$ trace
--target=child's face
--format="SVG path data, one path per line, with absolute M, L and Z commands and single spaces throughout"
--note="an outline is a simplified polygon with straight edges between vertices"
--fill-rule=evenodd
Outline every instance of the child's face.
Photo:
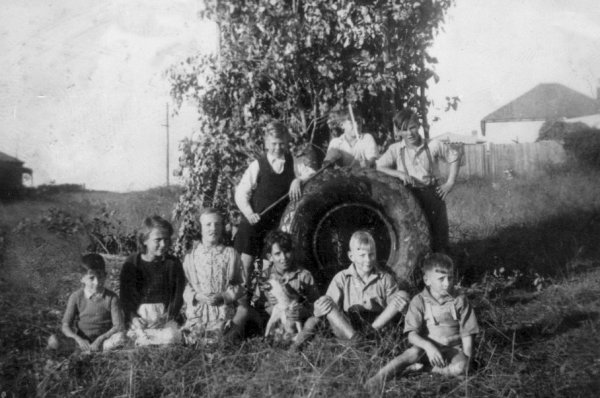
M 351 120 L 349 119 L 345 119 L 340 121 L 340 125 L 343 130 L 346 137 L 351 140 L 358 138 L 358 134 Z
M 202 241 L 205 244 L 215 244 L 219 242 L 223 229 L 223 223 L 221 217 L 217 214 L 203 214 L 200 218 Z
M 272 247 L 270 253 L 268 253 L 268 258 L 274 265 L 276 269 L 279 273 L 282 273 L 292 269 L 291 257 L 292 255 L 291 251 L 286 251 L 281 248 L 278 243 L 274 243 Z
M 454 285 L 454 276 L 452 270 L 442 269 L 438 269 L 434 268 L 434 269 L 427 271 L 424 276 L 424 281 L 426 286 L 427 286 L 434 297 L 442 297 L 450 294 L 450 291 Z
M 168 250 L 170 246 L 170 237 L 167 232 L 160 229 L 154 228 L 150 233 L 148 237 L 144 242 L 146 249 L 146 255 L 151 259 L 157 258 L 163 256 Z
M 357 270 L 360 274 L 370 274 L 374 268 L 376 263 L 376 253 L 375 248 L 368 245 L 352 245 L 348 254 L 350 259 L 355 266 Z
M 98 293 L 102 291 L 106 279 L 106 275 L 102 273 L 88 272 L 82 276 L 81 281 L 86 291 L 94 293 Z
M 278 138 L 271 136 L 267 136 L 265 140 L 265 147 L 268 154 L 276 158 L 281 158 L 285 155 L 288 145 L 288 140 L 285 138 Z
M 400 138 L 404 139 L 407 144 L 418 146 L 421 142 L 421 138 L 418 131 L 420 126 L 418 122 L 414 121 L 410 121 L 406 130 L 400 130 L 394 125 L 394 136 L 397 142 Z

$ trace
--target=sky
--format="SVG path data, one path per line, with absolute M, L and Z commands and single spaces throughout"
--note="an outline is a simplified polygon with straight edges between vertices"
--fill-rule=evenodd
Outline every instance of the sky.
M 0 151 L 25 161 L 25 166 L 33 169 L 34 185 L 53 182 L 84 184 L 91 189 L 122 191 L 138 190 L 166 184 L 166 104 L 171 103 L 165 70 L 191 55 L 216 49 L 216 31 L 213 25 L 200 22 L 197 16 L 202 0 L 0 0 L 3 11 L 0 15 L 0 124 Z M 441 118 L 430 129 L 433 136 L 447 132 L 466 134 L 478 129 L 482 118 L 540 83 L 560 83 L 594 98 L 600 75 L 600 9 L 594 0 L 457 0 L 431 50 L 440 62 L 435 66 L 441 82 L 431 85 L 429 94 L 434 102 L 430 113 Z M 177 167 L 177 143 L 195 129 L 196 114 L 192 106 L 185 106 L 170 118 L 170 169 Z M 459 96 L 461 100 L 457 111 L 443 112 L 444 96 Z

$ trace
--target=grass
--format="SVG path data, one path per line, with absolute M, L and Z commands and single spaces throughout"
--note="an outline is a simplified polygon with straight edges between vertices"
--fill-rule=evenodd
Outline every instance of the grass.
M 454 253 L 465 277 L 462 283 L 476 307 L 482 333 L 477 337 L 473 371 L 466 379 L 451 379 L 428 374 L 417 374 L 389 381 L 379 395 L 426 397 L 594 397 L 600 386 L 600 257 L 598 239 L 600 232 L 600 173 L 569 171 L 528 179 L 492 182 L 472 179 L 456 187 L 448 202 Z M 67 193 L 1 205 L 0 212 L 0 392 L 8 396 L 77 396 L 112 397 L 201 396 L 210 397 L 249 396 L 370 397 L 362 382 L 407 345 L 395 332 L 360 347 L 343 345 L 326 336 L 320 336 L 301 353 L 292 353 L 256 337 L 237 347 L 208 346 L 195 349 L 185 347 L 147 348 L 91 356 L 67 357 L 44 351 L 46 336 L 57 331 L 67 295 L 77 284 L 74 274 L 80 249 L 85 246 L 85 238 L 77 233 L 49 232 L 46 226 L 37 222 L 51 206 L 76 214 L 93 215 L 106 206 L 129 227 L 134 229 L 143 216 L 154 212 L 168 216 L 177 195 L 171 191 L 155 191 L 125 194 L 93 192 Z M 534 287 L 536 273 L 543 277 Z

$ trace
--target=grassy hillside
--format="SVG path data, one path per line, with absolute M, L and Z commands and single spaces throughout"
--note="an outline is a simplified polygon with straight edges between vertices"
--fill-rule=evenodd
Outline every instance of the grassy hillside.
M 170 216 L 177 193 L 159 189 L 153 191 L 124 194 L 93 192 L 59 194 L 0 205 L 0 390 L 9 396 L 127 396 L 144 397 L 167 396 L 270 396 L 353 397 L 370 396 L 363 388 L 364 379 L 407 345 L 398 335 L 383 336 L 380 341 L 359 347 L 342 345 L 327 336 L 319 337 L 302 353 L 292 353 L 256 338 L 237 348 L 205 347 L 197 350 L 185 347 L 157 348 L 79 357 L 65 357 L 44 351 L 46 336 L 58 330 L 66 297 L 77 284 L 75 272 L 79 253 L 90 243 L 73 219 L 90 219 L 107 212 L 127 231 L 135 228 L 144 215 L 155 213 Z M 461 184 L 452 193 L 448 203 L 454 253 L 464 275 L 462 284 L 475 304 L 483 331 L 477 339 L 474 371 L 465 380 L 449 379 L 422 373 L 390 381 L 381 392 L 383 396 L 556 397 L 595 396 L 600 381 L 600 319 L 600 257 L 598 239 L 600 232 L 600 174 L 570 171 L 528 180 L 495 181 L 473 180 Z

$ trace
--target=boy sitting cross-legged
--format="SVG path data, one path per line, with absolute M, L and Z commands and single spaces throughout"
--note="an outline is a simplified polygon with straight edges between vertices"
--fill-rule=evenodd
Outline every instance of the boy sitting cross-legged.
M 47 348 L 66 350 L 72 350 L 78 347 L 84 352 L 95 351 L 105 351 L 113 349 L 123 344 L 125 340 L 123 316 L 118 297 L 115 293 L 105 288 L 106 275 L 104 259 L 98 254 L 92 253 L 83 256 L 81 262 L 82 275 L 81 280 L 83 287 L 71 294 L 68 300 L 67 307 L 62 320 L 62 332 L 69 340 L 59 339 L 54 335 L 50 336 Z
M 454 282 L 454 265 L 451 259 L 445 254 L 435 253 L 425 257 L 423 264 L 423 278 L 426 286 L 423 291 L 411 300 L 405 320 L 405 331 L 412 346 L 385 366 L 366 384 L 371 388 L 384 382 L 386 378 L 394 374 L 399 374 L 409 366 L 427 360 L 432 367 L 432 372 L 446 375 L 459 376 L 467 372 L 470 359 L 473 353 L 473 335 L 479 331 L 474 311 L 465 296 L 456 294 L 453 290 Z
M 326 317 L 336 337 L 349 340 L 355 338 L 358 332 L 376 331 L 391 323 L 393 319 L 407 307 L 409 296 L 407 292 L 400 290 L 392 275 L 379 269 L 376 265 L 376 249 L 374 239 L 368 231 L 356 231 L 351 237 L 349 245 L 350 250 L 348 254 L 352 262 L 348 268 L 335 275 L 330 284 L 325 295 L 320 298 L 315 302 L 314 309 L 315 317 Z
M 265 239 L 265 246 L 266 256 L 271 264 L 261 275 L 263 281 L 277 281 L 290 298 L 291 304 L 285 308 L 283 316 L 287 322 L 293 325 L 297 322 L 301 325 L 311 319 L 312 311 L 312 305 L 319 295 L 315 282 L 311 273 L 294 262 L 292 254 L 292 239 L 290 234 L 276 229 L 268 233 Z M 273 313 L 279 309 L 275 307 L 280 304 L 275 296 L 272 285 L 267 291 L 259 285 L 256 289 L 253 299 L 255 306 L 263 322 L 277 315 Z

